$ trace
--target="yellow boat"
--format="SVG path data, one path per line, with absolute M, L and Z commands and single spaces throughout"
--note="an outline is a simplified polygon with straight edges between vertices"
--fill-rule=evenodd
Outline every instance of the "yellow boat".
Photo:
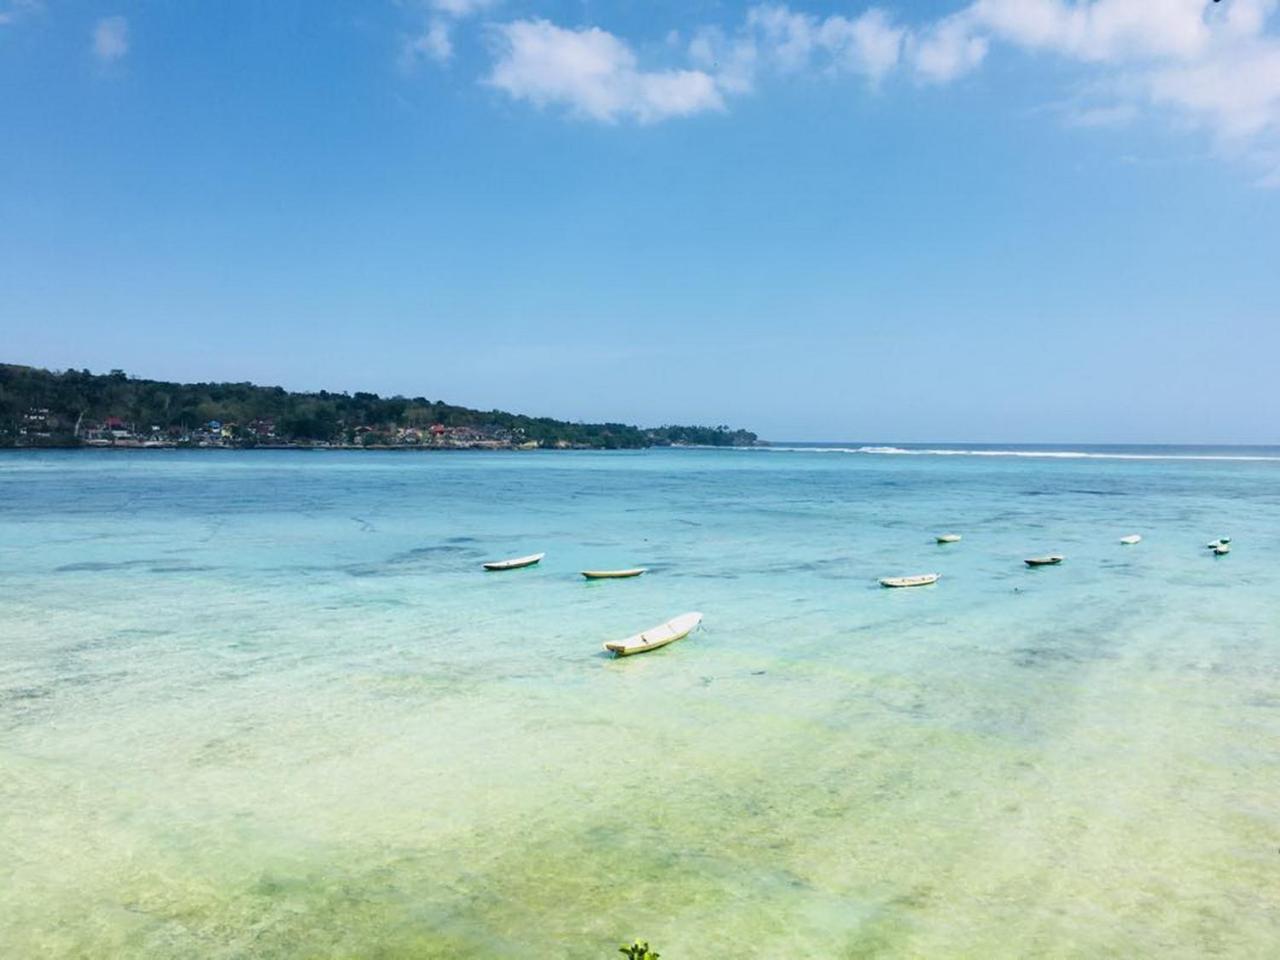
M 699 612 L 691 612 L 676 617 L 671 620 L 620 641 L 607 642 L 602 646 L 606 651 L 611 652 L 620 657 L 653 650 L 684 638 L 700 624 L 703 615 Z
M 502 571 L 522 568 L 537 564 L 544 557 L 545 553 L 538 554 L 498 561 L 488 562 L 483 564 L 484 569 L 491 571 Z
M 581 571 L 581 575 L 588 580 L 629 578 L 638 576 L 647 572 L 647 568 L 627 568 L 629 569 L 609 570 L 587 570 Z

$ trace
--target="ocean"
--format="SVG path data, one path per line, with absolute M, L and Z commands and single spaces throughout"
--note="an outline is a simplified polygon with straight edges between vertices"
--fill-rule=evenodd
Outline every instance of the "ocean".
M 740 450 L 446 453 L 85 451 L 0 453 L 0 956 L 7 958 L 609 958 L 623 941 L 646 938 L 664 957 L 1273 957 L 1280 929 L 1280 449 L 823 444 Z M 609 659 L 600 646 L 693 609 L 706 616 L 690 638 L 641 657 Z M 651 572 L 634 580 L 584 583 L 580 569 L 641 565 Z M 877 577 L 939 571 L 933 587 L 886 591 Z M 540 566 L 495 575 L 480 562 L 541 551 Z M 1059 567 L 1028 569 L 1022 559 L 1054 551 L 1067 557 Z M 1215 557 L 1205 543 L 1229 535 L 1232 553 Z

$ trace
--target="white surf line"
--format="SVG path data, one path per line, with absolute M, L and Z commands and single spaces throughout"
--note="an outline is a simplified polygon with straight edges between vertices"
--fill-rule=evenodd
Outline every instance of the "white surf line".
M 874 446 L 848 447 L 759 446 L 735 448 L 741 450 L 788 453 L 835 453 L 890 456 L 900 455 L 917 456 L 951 456 L 1113 460 L 1156 461 L 1255 462 L 1280 462 L 1280 456 L 1252 455 L 1105 453 L 1083 451 L 982 450 L 968 449 L 910 449 Z

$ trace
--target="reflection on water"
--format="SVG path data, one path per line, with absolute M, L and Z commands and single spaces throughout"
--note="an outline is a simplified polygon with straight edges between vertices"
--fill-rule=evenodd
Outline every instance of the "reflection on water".
M 1277 465 L 1270 461 L 652 452 L 639 454 L 421 455 L 246 453 L 5 455 L 0 471 L 0 955 L 20 957 L 609 957 L 623 940 L 642 935 L 669 957 L 1268 956 L 1279 939 L 1280 670 Z M 692 608 L 706 613 L 705 629 L 663 651 L 619 661 L 600 655 L 600 644 Z M 882 591 L 877 577 L 932 570 L 945 576 L 930 590 Z M 547 550 L 540 567 L 486 577 L 481 560 Z M 583 585 L 581 568 L 649 566 L 638 580 Z M 1025 570 L 1021 558 L 1056 549 L 1069 557 L 1060 568 Z M 1214 560 L 1201 544 L 1231 533 L 1233 554 Z M 965 535 L 943 553 L 932 541 L 942 529 Z

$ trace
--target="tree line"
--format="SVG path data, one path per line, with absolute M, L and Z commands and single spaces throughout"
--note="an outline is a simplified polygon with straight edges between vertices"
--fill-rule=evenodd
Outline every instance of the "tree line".
M 297 392 L 249 383 L 177 383 L 132 377 L 120 370 L 98 375 L 86 370 L 55 371 L 0 363 L 0 445 L 14 445 L 38 433 L 44 445 L 66 446 L 78 443 L 77 426 L 117 418 L 145 432 L 156 426 L 163 431 L 198 429 L 212 421 L 242 425 L 271 421 L 275 438 L 282 442 L 335 442 L 349 436 L 351 430 L 365 427 L 381 431 L 409 428 L 464 427 L 546 445 L 565 444 L 607 449 L 640 448 L 663 444 L 750 445 L 756 441 L 756 434 L 723 426 L 712 427 L 672 425 L 648 429 L 617 423 L 580 423 L 514 414 L 499 410 L 481 411 L 421 397 L 383 396 L 368 392 Z

